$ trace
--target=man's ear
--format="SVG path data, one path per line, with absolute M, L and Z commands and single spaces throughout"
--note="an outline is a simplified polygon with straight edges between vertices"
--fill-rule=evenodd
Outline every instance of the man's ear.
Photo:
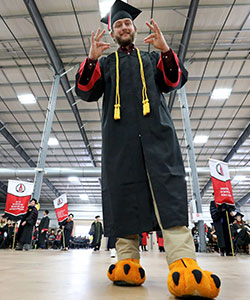
M 112 39 L 114 39 L 114 35 L 112 31 L 110 31 L 110 35 Z

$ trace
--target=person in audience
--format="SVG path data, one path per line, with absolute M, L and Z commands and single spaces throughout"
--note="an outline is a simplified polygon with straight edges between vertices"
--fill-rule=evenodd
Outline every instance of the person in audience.
M 232 235 L 234 239 L 234 244 L 236 248 L 236 250 L 240 250 L 240 249 L 244 248 L 248 255 L 249 254 L 250 256 L 250 230 L 248 226 L 243 220 L 244 215 L 239 212 L 237 212 L 235 216 L 236 220 L 234 222 L 232 226 Z
M 54 243 L 54 249 L 61 249 L 62 245 L 62 231 L 59 229 L 57 232 L 57 233 Z
M 39 231 L 39 226 L 36 226 L 33 234 L 32 241 L 32 249 L 37 249 L 38 247 Z
M 107 250 L 110 250 L 110 256 L 111 258 L 115 258 L 116 256 L 116 251 L 115 246 L 117 239 L 116 237 L 108 237 Z
M 143 232 L 142 235 L 142 251 L 148 251 L 147 248 L 147 240 L 149 237 L 148 233 L 147 232 Z
M 213 222 L 212 224 L 211 222 L 211 227 L 208 226 L 207 229 L 208 249 L 209 252 L 215 252 L 213 251 L 219 252 L 219 250 L 217 242 L 217 237 L 216 232 L 214 226 Z
M 192 229 L 191 231 L 193 236 L 195 248 L 196 253 L 197 252 L 199 252 L 199 235 L 197 225 L 197 223 Z
M 47 248 L 50 249 L 48 248 L 53 248 L 54 246 L 54 242 L 56 238 L 55 234 L 55 230 L 53 229 L 51 229 L 51 231 L 48 236 L 47 243 Z
M 160 252 L 165 252 L 164 243 L 162 232 L 161 230 L 157 231 L 156 232 L 158 247 Z

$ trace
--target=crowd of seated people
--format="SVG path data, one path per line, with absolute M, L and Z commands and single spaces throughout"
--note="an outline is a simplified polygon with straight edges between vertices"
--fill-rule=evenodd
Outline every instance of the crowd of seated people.
M 70 239 L 70 248 L 74 249 L 78 249 L 82 248 L 87 249 L 90 247 L 90 239 L 85 236 L 83 237 L 79 236 L 77 237 L 75 236 Z
M 14 229 L 14 223 L 13 221 L 2 216 L 0 219 L 0 249 L 6 249 L 11 248 L 13 243 Z
M 231 235 L 233 248 L 235 253 L 246 254 L 250 255 L 250 227 L 243 219 L 244 215 L 239 212 L 237 212 L 231 220 L 230 225 Z M 214 223 L 210 223 L 211 227 L 205 224 L 206 246 L 207 252 L 217 252 L 224 256 L 222 251 L 219 246 L 220 244 L 218 240 L 218 231 L 217 233 L 215 228 Z M 199 251 L 199 238 L 197 224 L 192 228 L 192 232 L 196 249 L 196 251 Z M 226 228 L 228 231 L 228 225 Z M 221 236 L 221 231 L 219 233 Z M 231 244 L 228 246 L 231 247 Z
M 45 249 L 59 249 L 63 248 L 63 237 L 62 230 L 60 229 L 54 230 L 56 229 L 51 229 L 47 232 L 45 241 L 46 247 Z M 70 243 L 69 247 L 72 249 L 78 249 L 82 248 L 86 249 L 89 248 L 90 240 L 86 236 L 82 237 L 81 236 L 75 237 L 77 236 L 74 236 L 70 238 Z M 37 226 L 34 231 L 32 242 L 33 249 L 37 249 L 39 231 Z

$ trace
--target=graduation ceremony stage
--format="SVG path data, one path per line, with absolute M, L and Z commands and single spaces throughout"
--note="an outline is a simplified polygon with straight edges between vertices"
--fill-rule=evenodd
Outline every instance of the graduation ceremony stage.
M 160 300 L 174 300 L 175 298 L 168 291 L 166 281 L 168 270 L 167 264 L 165 261 L 165 254 L 154 251 L 145 252 L 141 253 L 141 262 L 146 271 L 147 278 L 145 284 L 140 287 L 121 287 L 115 286 L 107 279 L 106 272 L 110 264 L 117 260 L 110 257 L 110 252 L 102 250 L 93 254 L 92 250 L 71 250 L 67 252 L 56 250 L 33 250 L 26 252 L 16 252 L 9 250 L 2 250 L 0 253 L 0 264 L 1 274 L 0 278 L 1 294 L 0 299 L 19 300 L 101 300 L 151 300 L 155 299 Z M 212 269 L 214 273 L 219 275 L 222 282 L 221 291 L 217 300 L 245 300 L 249 299 L 250 291 L 249 281 L 250 279 L 250 256 L 244 255 L 238 255 L 235 257 L 220 257 L 218 254 L 198 253 L 197 257 L 200 265 L 203 269 Z M 166 267 L 162 272 L 164 263 Z

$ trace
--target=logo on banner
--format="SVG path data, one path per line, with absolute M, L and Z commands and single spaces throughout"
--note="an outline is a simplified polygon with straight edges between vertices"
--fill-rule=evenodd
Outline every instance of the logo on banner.
M 24 184 L 21 183 L 17 185 L 16 188 L 16 192 L 20 193 L 24 193 L 26 189 Z
M 59 198 L 57 202 L 57 204 L 58 206 L 63 203 L 63 199 L 61 198 Z
M 224 204 L 230 205 L 234 205 L 235 203 L 234 202 L 232 188 L 229 171 L 227 163 L 212 159 L 209 159 L 209 164 L 211 176 L 214 192 L 214 197 L 216 206 Z
M 219 162 L 216 166 L 216 171 L 217 171 L 219 175 L 224 176 L 223 168 L 221 164 Z

